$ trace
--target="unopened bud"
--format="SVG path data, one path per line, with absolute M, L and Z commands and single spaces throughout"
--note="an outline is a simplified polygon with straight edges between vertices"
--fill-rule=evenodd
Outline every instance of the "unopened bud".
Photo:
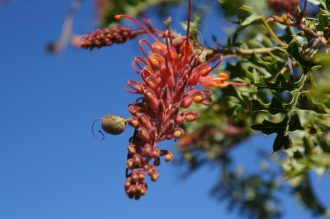
M 200 103 L 204 100 L 203 96 L 199 95 L 198 95 L 194 97 L 194 102 L 196 103 Z
M 132 174 L 131 178 L 133 183 L 135 183 L 139 181 L 139 175 L 137 174 Z
M 179 116 L 176 117 L 176 123 L 181 124 L 183 123 L 185 118 L 184 117 L 179 115 Z
M 133 157 L 133 165 L 138 166 L 140 166 L 142 162 L 142 160 L 141 155 L 137 154 L 136 153 Z
M 146 144 L 143 149 L 143 155 L 148 156 L 149 156 L 152 150 L 152 148 L 150 144 Z
M 130 180 L 126 180 L 125 184 L 125 188 L 126 190 L 129 189 L 130 186 L 132 185 Z
M 101 118 L 102 125 L 102 129 L 106 132 L 110 134 L 116 135 L 120 134 L 125 130 L 126 126 L 126 119 L 123 118 L 119 116 L 113 115 L 107 115 Z
M 173 135 L 175 138 L 179 138 L 183 136 L 184 132 L 183 129 L 179 128 L 176 128 L 174 131 Z
M 135 154 L 136 152 L 136 150 L 135 145 L 131 144 L 128 146 L 128 152 L 131 154 Z
M 133 167 L 134 162 L 133 161 L 132 159 L 128 159 L 127 161 L 127 165 L 126 163 L 128 169 L 132 169 Z
M 148 132 L 144 127 L 140 127 L 137 129 L 137 133 L 138 137 L 145 141 L 148 141 L 150 137 Z
M 147 191 L 146 187 L 144 185 L 142 186 L 141 186 L 139 191 L 141 195 L 145 195 Z
M 156 170 L 151 176 L 151 180 L 155 182 L 155 180 L 156 182 L 159 177 L 159 174 Z
M 154 148 L 151 153 L 151 156 L 154 158 L 158 158 L 160 155 L 160 150 L 158 148 Z
M 187 122 L 191 122 L 196 120 L 199 116 L 199 114 L 198 113 L 189 111 L 190 112 L 186 112 L 185 114 L 185 118 Z
M 139 126 L 139 122 L 137 118 L 135 117 L 133 117 L 128 120 L 129 125 L 135 128 L 137 128 Z
M 172 152 L 168 151 L 169 152 L 165 155 L 164 160 L 167 162 L 171 162 L 172 161 L 174 156 Z
M 149 166 L 148 167 L 146 170 L 149 176 L 151 176 L 156 170 L 155 166 L 153 165 Z
M 138 175 L 139 181 L 144 181 L 145 177 L 145 175 L 144 171 L 140 171 L 137 175 Z

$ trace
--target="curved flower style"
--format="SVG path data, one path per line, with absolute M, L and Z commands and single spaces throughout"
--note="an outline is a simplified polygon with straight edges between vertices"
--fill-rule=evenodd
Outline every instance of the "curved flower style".
M 157 145 L 157 143 L 167 139 L 178 138 L 183 135 L 183 130 L 178 126 L 184 122 L 191 122 L 197 119 L 199 115 L 195 112 L 186 109 L 194 102 L 199 104 L 210 105 L 211 91 L 196 88 L 196 85 L 224 87 L 229 85 L 227 74 L 221 73 L 215 78 L 207 75 L 221 63 L 222 57 L 217 55 L 207 61 L 203 61 L 199 56 L 195 50 L 192 42 L 189 37 L 190 25 L 190 12 L 191 2 L 189 1 L 188 26 L 186 36 L 174 38 L 169 30 L 165 33 L 165 44 L 155 37 L 145 26 L 135 19 L 126 15 L 116 15 L 117 19 L 125 18 L 133 21 L 152 37 L 154 42 L 152 44 L 143 38 L 139 42 L 139 47 L 144 57 L 135 57 L 132 63 L 132 68 L 142 79 L 142 81 L 129 80 L 126 88 L 129 93 L 133 94 L 137 94 L 141 96 L 135 103 L 130 104 L 128 109 L 132 116 L 127 122 L 135 129 L 134 134 L 130 139 L 126 169 L 126 177 L 125 188 L 126 192 L 130 198 L 138 199 L 147 192 L 147 184 L 145 181 L 145 175 L 148 174 L 152 181 L 157 181 L 159 174 L 156 168 L 160 163 L 161 156 L 167 163 L 173 159 L 173 154 L 167 150 L 161 150 Z M 216 63 L 211 67 L 212 61 Z

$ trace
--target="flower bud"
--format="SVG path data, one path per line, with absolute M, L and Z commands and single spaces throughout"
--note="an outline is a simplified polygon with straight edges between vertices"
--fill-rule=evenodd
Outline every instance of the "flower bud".
M 116 135 L 120 134 L 125 130 L 126 126 L 126 120 L 123 118 L 119 116 L 113 115 L 107 115 L 103 117 L 102 117 L 101 121 L 102 125 L 102 129 L 106 132 L 110 134 Z
M 146 187 L 142 184 L 141 185 L 140 184 L 138 188 L 139 192 L 140 195 L 145 195 L 145 194 L 147 191 Z
M 133 115 L 135 115 L 142 110 L 142 107 L 135 105 L 131 105 L 128 107 L 128 111 Z
M 141 155 L 137 154 L 135 154 L 132 159 L 133 161 L 133 165 L 136 166 L 140 166 L 142 162 L 142 158 Z
M 204 99 L 202 95 L 197 95 L 193 98 L 195 103 L 201 103 Z
M 154 182 L 157 181 L 158 177 L 159 179 L 159 174 L 156 170 L 151 176 L 151 180 Z
M 154 148 L 151 152 L 151 157 L 156 158 L 158 158 L 160 155 L 160 150 L 158 148 Z
M 139 181 L 139 175 L 137 174 L 132 174 L 131 178 L 133 183 L 135 183 Z
M 150 156 L 150 154 L 152 150 L 152 148 L 150 144 L 146 144 L 143 148 L 143 155 L 148 156 Z
M 138 174 L 139 180 L 140 181 L 142 181 L 140 182 L 144 181 L 145 177 L 145 175 L 144 171 L 142 171 Z
M 125 183 L 125 188 L 126 190 L 129 189 L 132 184 L 131 185 L 131 181 L 130 178 L 128 178 Z
M 141 123 L 141 126 L 142 124 L 145 128 L 150 129 L 152 128 L 152 126 L 149 119 L 146 115 L 147 114 L 141 113 L 139 113 L 138 112 L 137 117 Z
M 187 122 L 191 122 L 196 120 L 199 116 L 199 114 L 195 112 L 188 111 L 184 113 L 185 117 L 185 119 Z
M 133 159 L 128 159 L 126 165 L 128 169 L 132 169 L 134 164 Z
M 156 167 L 153 165 L 152 165 L 148 166 L 148 168 L 146 170 L 149 176 L 150 176 L 156 171 Z
M 148 142 L 150 137 L 148 131 L 143 127 L 139 127 L 137 130 L 137 134 L 139 138 L 147 142 Z
M 176 123 L 180 124 L 184 122 L 184 117 L 179 115 L 180 116 L 177 116 L 175 120 L 176 122 Z
M 135 154 L 136 153 L 136 149 L 135 145 L 131 144 L 128 146 L 128 150 L 129 154 Z
M 134 194 L 135 196 L 134 187 L 136 186 L 132 185 L 131 185 L 126 191 L 129 197 L 132 198 L 133 198 Z
M 179 138 L 183 136 L 184 134 L 184 133 L 183 129 L 179 128 L 176 128 L 174 131 L 173 135 L 175 138 Z
M 139 126 L 139 122 L 137 118 L 135 117 L 133 117 L 128 120 L 129 125 L 135 128 L 137 128 Z
M 171 162 L 172 161 L 174 156 L 172 152 L 168 151 L 169 152 L 165 155 L 164 160 L 167 162 Z
M 188 97 L 184 97 L 181 103 L 181 107 L 186 108 L 187 108 L 192 104 L 193 100 L 194 99 L 190 96 L 186 96 Z

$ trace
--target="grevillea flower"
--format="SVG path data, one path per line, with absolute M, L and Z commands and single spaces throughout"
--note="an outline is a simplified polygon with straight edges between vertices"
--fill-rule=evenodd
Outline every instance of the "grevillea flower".
M 116 15 L 117 19 L 128 19 L 133 21 L 143 29 L 152 38 L 153 42 L 151 43 L 144 39 L 139 40 L 139 47 L 144 57 L 135 57 L 132 63 L 133 70 L 141 77 L 142 81 L 130 80 L 126 88 L 129 93 L 141 95 L 137 101 L 129 105 L 128 110 L 132 116 L 127 123 L 135 129 L 134 133 L 129 142 L 126 170 L 126 177 L 125 188 L 126 192 L 130 198 L 138 199 L 147 192 L 146 175 L 149 175 L 152 181 L 156 181 L 160 177 L 156 167 L 160 164 L 162 156 L 166 162 L 170 162 L 173 158 L 173 153 L 167 150 L 162 150 L 158 147 L 157 143 L 167 139 L 180 138 L 185 132 L 178 126 L 184 122 L 191 122 L 195 120 L 199 117 L 198 113 L 187 109 L 194 102 L 198 104 L 210 105 L 211 91 L 197 88 L 196 85 L 221 87 L 220 88 L 236 83 L 227 82 L 229 76 L 223 73 L 219 73 L 218 77 L 212 77 L 208 75 L 220 64 L 222 59 L 221 55 L 217 55 L 206 61 L 201 59 L 190 38 L 190 27 L 191 1 L 188 1 L 188 24 L 186 36 L 182 36 L 174 38 L 169 30 L 165 33 L 165 42 L 161 41 L 153 34 L 141 23 L 134 18 L 126 15 Z

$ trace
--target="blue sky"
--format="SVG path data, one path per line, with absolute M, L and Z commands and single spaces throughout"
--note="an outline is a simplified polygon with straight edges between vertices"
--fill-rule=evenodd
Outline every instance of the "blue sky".
M 180 180 L 180 170 L 172 164 L 165 164 L 160 167 L 161 176 L 157 183 L 150 184 L 148 194 L 139 201 L 134 201 L 127 198 L 123 188 L 127 141 L 133 131 L 129 129 L 122 135 L 113 137 L 109 136 L 101 143 L 91 136 L 91 125 L 93 120 L 109 113 L 127 116 L 127 105 L 137 98 L 126 93 L 124 87 L 127 81 L 135 76 L 130 67 L 131 60 L 138 53 L 136 40 L 123 45 L 91 52 L 78 49 L 68 49 L 58 56 L 45 53 L 45 45 L 59 36 L 61 28 L 70 0 L 45 1 L 37 0 L 17 0 L 10 4 L 0 5 L 0 129 L 0 219 L 72 219 L 151 218 L 225 218 L 232 219 L 241 217 L 227 212 L 226 207 L 210 197 L 209 190 L 219 175 L 217 168 L 205 167 L 185 180 Z M 85 1 L 77 15 L 74 29 L 75 33 L 84 33 L 92 31 L 95 27 L 90 1 Z M 286 218 L 313 218 L 292 200 L 284 197 L 284 204 L 286 208 Z M 329 204 L 329 179 L 315 179 L 320 197 Z M 250 147 L 257 145 L 270 146 L 270 141 L 261 136 L 243 146 Z M 252 163 L 251 158 L 244 158 L 245 163 Z M 173 148 L 170 141 L 167 148 Z

